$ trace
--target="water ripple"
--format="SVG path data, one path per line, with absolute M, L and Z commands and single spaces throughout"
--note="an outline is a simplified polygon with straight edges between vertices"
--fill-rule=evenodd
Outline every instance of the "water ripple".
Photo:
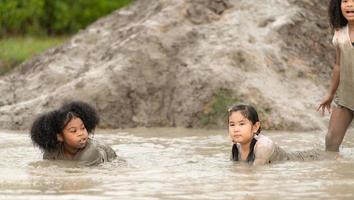
M 157 129 L 133 129 L 129 130 L 97 130 L 95 138 L 112 146 L 121 158 L 109 163 L 105 163 L 94 167 L 82 167 L 70 162 L 52 161 L 42 161 L 41 152 L 31 144 L 28 134 L 0 131 L 0 154 L 2 158 L 0 174 L 1 179 L 0 188 L 0 199 L 149 199 L 243 199 L 247 200 L 256 199 L 283 199 L 287 200 L 298 199 L 352 199 L 354 192 L 354 139 L 353 134 L 348 134 L 343 144 L 339 159 L 326 160 L 309 162 L 298 162 L 292 161 L 254 167 L 243 164 L 234 163 L 229 160 L 231 145 L 224 130 Z M 319 132 L 301 133 L 270 132 L 266 134 L 285 149 L 291 151 L 303 150 L 323 147 L 324 134 Z

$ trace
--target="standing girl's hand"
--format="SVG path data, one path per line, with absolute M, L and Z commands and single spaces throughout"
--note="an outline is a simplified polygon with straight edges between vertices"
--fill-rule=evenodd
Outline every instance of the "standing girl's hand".
M 318 111 L 321 110 L 321 115 L 324 116 L 326 108 L 330 114 L 331 112 L 331 104 L 333 100 L 334 96 L 335 95 L 327 95 L 326 98 L 322 99 L 324 100 L 322 101 L 317 109 Z

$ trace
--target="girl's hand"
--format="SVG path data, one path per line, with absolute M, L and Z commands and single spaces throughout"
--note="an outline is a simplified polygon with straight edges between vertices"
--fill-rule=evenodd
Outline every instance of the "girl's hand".
M 322 116 L 324 116 L 326 108 L 330 114 L 331 112 L 331 104 L 333 100 L 334 96 L 335 95 L 328 95 L 320 104 L 318 108 L 317 107 L 317 111 L 320 111 Z

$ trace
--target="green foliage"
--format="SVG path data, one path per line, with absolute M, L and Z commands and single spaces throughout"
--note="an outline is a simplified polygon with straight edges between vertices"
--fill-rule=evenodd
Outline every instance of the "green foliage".
M 234 92 L 228 89 L 219 89 L 215 94 L 211 102 L 208 103 L 205 107 L 203 112 L 199 117 L 200 122 L 202 126 L 213 126 L 213 125 L 217 126 L 219 124 L 224 124 L 228 114 L 227 111 L 228 108 L 239 101 L 236 97 L 233 96 Z
M 37 34 L 40 30 L 40 26 L 39 21 L 43 14 L 43 0 L 0 0 L 0 35 L 9 34 L 30 33 L 30 34 L 34 33 Z
M 241 103 L 247 103 L 255 107 L 257 111 L 260 118 L 262 124 L 262 128 L 267 129 L 271 128 L 274 129 L 278 128 L 274 126 L 271 117 L 272 110 L 271 105 L 262 100 L 262 96 L 256 97 L 258 92 L 254 92 L 252 97 L 246 97 L 242 95 L 238 94 L 233 91 L 229 89 L 219 89 L 214 95 L 211 101 L 205 105 L 203 112 L 198 114 L 199 125 L 203 127 L 215 127 L 226 126 L 228 115 L 227 109 L 236 104 Z
M 0 32 L 0 36 L 15 34 L 16 35 L 23 34 L 21 35 L 28 34 L 37 35 L 46 34 L 50 35 L 57 34 L 70 34 L 78 31 L 102 16 L 106 15 L 115 10 L 128 4 L 134 0 L 0 0 L 0 23 L 1 27 Z
M 52 38 L 46 37 L 24 37 L 26 38 L 20 37 L 13 38 L 5 39 L 0 40 L 0 75 L 1 75 L 12 69 L 16 65 L 33 56 L 51 47 L 56 46 L 64 42 L 67 38 L 59 37 Z

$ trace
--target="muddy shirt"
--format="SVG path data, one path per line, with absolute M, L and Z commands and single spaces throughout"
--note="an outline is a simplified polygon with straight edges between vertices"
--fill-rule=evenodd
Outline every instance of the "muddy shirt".
M 69 160 L 78 161 L 81 163 L 79 164 L 88 165 L 95 165 L 99 164 L 103 162 L 110 161 L 118 156 L 116 154 L 115 152 L 111 147 L 101 144 L 94 140 L 90 139 L 89 139 L 85 148 L 79 150 L 72 158 L 65 156 L 63 146 L 62 144 L 57 150 L 50 152 L 45 151 L 43 155 L 43 159 L 54 160 Z
M 316 149 L 304 151 L 287 152 L 277 145 L 270 139 L 267 137 L 263 135 L 258 135 L 260 136 L 254 136 L 257 141 L 257 142 L 254 148 L 255 158 L 254 164 L 263 164 L 270 163 L 278 161 L 283 161 L 287 160 L 296 161 L 302 161 L 321 160 L 329 158 L 329 156 L 333 157 L 333 155 L 328 155 L 324 152 L 319 150 L 314 150 Z
M 344 27 L 335 31 L 332 41 L 334 45 L 340 49 L 340 82 L 337 91 L 337 101 L 336 103 L 349 109 L 354 110 L 354 48 L 350 40 L 349 31 L 348 25 Z

